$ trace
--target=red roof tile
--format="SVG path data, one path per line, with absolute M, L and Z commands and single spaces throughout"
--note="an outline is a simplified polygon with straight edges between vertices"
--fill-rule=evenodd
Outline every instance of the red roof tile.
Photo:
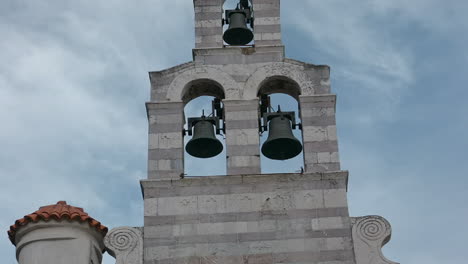
M 108 229 L 98 221 L 92 218 L 81 208 L 68 205 L 65 201 L 58 201 L 57 204 L 40 207 L 39 209 L 33 213 L 27 215 L 20 219 L 16 220 L 14 225 L 10 226 L 10 230 L 8 231 L 8 235 L 11 242 L 15 245 L 15 237 L 16 233 L 21 227 L 26 225 L 31 222 L 37 222 L 41 220 L 46 221 L 53 219 L 59 221 L 65 219 L 71 221 L 88 222 L 90 226 L 96 228 L 98 232 L 103 233 L 101 234 L 106 235 Z

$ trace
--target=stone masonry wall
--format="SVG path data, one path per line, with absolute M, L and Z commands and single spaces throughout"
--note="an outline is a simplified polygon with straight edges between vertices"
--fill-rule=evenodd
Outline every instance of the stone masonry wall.
M 222 12 L 223 14 L 222 6 L 225 0 L 194 0 L 195 18 L 195 42 L 196 48 L 202 48 L 223 47 L 222 33 L 223 35 L 222 20 Z
M 255 45 L 259 46 L 282 45 L 281 38 L 280 10 L 280 0 L 253 0 L 253 6 L 255 18 L 254 35 Z
M 195 263 L 200 264 L 219 263 L 315 263 L 352 264 L 354 259 L 351 235 L 351 227 L 346 198 L 347 172 L 329 173 L 257 175 L 217 177 L 205 177 L 187 178 L 177 181 L 158 181 L 150 180 L 142 181 L 145 207 L 144 230 L 144 264 L 164 263 Z
M 227 174 L 232 175 L 260 173 L 260 150 L 258 128 L 258 93 L 264 82 L 270 78 L 286 79 L 295 84 L 290 94 L 297 97 L 300 107 L 299 115 L 303 124 L 304 160 L 305 172 L 335 171 L 340 169 L 335 119 L 335 96 L 330 94 L 329 71 L 328 66 L 314 65 L 284 58 L 284 51 L 282 47 L 257 47 L 253 48 L 199 49 L 194 51 L 195 62 L 188 63 L 162 71 L 150 73 L 151 87 L 151 102 L 147 104 L 149 121 L 149 151 L 148 174 L 150 179 L 178 179 L 184 173 L 183 162 L 184 150 L 182 132 L 184 123 L 183 108 L 186 102 L 182 100 L 187 92 L 187 85 L 197 80 L 209 80 L 219 85 L 224 92 L 223 102 L 225 107 Z

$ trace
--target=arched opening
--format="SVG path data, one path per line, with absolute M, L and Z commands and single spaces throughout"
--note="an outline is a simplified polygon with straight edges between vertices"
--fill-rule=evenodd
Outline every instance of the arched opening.
M 265 79 L 261 84 L 257 95 L 260 97 L 262 95 L 267 95 L 275 93 L 281 93 L 289 95 L 298 101 L 301 91 L 298 83 L 291 79 L 287 77 L 283 76 L 273 76 Z
M 223 44 L 229 46 L 229 45 L 236 46 L 250 46 L 254 45 L 253 30 L 252 23 L 250 22 L 253 15 L 252 1 L 248 0 L 226 0 L 223 5 L 223 22 L 224 20 L 223 29 Z M 234 12 L 229 12 L 237 9 L 241 10 L 241 14 Z M 251 37 L 251 41 L 245 42 L 244 39 L 250 39 Z M 233 42 L 242 42 L 242 44 L 238 43 L 233 45 Z M 232 37 L 226 36 L 226 33 L 231 36 Z M 227 40 L 231 38 L 231 41 Z M 244 22 L 243 19 L 245 19 L 245 24 Z M 229 30 L 232 32 L 227 32 Z
M 186 105 L 190 101 L 200 96 L 211 96 L 217 98 L 221 100 L 225 98 L 225 94 L 223 89 L 221 85 L 217 82 L 210 79 L 198 79 L 192 81 L 185 85 L 184 89 L 182 91 L 181 99 Z
M 224 119 L 222 111 L 219 107 L 222 107 L 222 99 L 224 99 L 224 91 L 220 84 L 212 80 L 206 79 L 199 79 L 189 83 L 184 87 L 182 95 L 182 100 L 185 104 L 184 109 L 184 116 L 185 120 L 184 129 L 185 133 L 184 140 L 184 176 L 201 176 L 226 175 L 226 151 L 224 134 L 221 130 L 224 126 Z M 192 139 L 197 138 L 193 121 L 201 119 L 203 114 L 210 122 L 212 126 L 205 127 L 202 138 L 209 138 L 209 144 L 205 141 L 201 144 L 195 144 L 196 148 L 213 146 L 214 142 L 222 144 L 222 151 L 218 154 L 212 157 L 202 158 L 189 154 L 186 150 L 187 146 Z M 200 130 L 198 130 L 198 136 L 200 136 Z M 215 123 L 219 124 L 216 127 Z
M 302 172 L 304 168 L 303 141 L 302 132 L 299 125 L 301 122 L 299 112 L 299 105 L 298 100 L 300 93 L 300 87 L 296 82 L 286 77 L 278 76 L 268 78 L 261 83 L 258 94 L 259 99 L 266 95 L 269 96 L 269 103 L 270 107 L 269 111 L 274 112 L 278 111 L 278 105 L 280 108 L 281 112 L 293 112 L 294 120 L 291 120 L 291 124 L 297 123 L 296 129 L 291 129 L 293 136 L 300 142 L 302 151 L 296 156 L 288 159 L 282 160 L 271 159 L 265 156 L 263 152 L 260 150 L 261 162 L 261 173 L 295 173 Z M 268 127 L 268 131 L 261 132 L 260 141 L 260 148 L 264 145 L 270 135 L 271 129 Z M 269 124 L 262 118 L 262 126 L 269 126 Z

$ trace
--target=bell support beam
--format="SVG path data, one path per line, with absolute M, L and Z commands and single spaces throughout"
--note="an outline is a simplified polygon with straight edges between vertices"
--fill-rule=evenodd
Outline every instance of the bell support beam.
M 227 175 L 256 174 L 260 173 L 260 160 L 258 114 L 258 100 L 224 100 L 225 117 L 226 127 L 226 140 L 227 162 Z
M 182 133 L 184 122 L 183 109 L 185 105 L 181 102 L 172 102 L 162 103 L 148 102 L 146 105 L 149 124 L 148 166 L 148 178 L 153 179 L 179 179 L 184 172 L 183 161 L 184 152 L 183 147 L 184 142 Z
M 340 170 L 340 165 L 338 151 L 338 147 L 336 131 L 335 109 L 336 101 L 336 95 L 330 93 L 329 95 L 299 96 L 301 121 L 303 130 L 304 163 L 306 172 L 313 172 L 336 171 Z

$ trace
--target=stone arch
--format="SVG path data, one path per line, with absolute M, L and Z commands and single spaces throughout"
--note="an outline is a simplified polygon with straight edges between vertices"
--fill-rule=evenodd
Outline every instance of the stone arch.
M 276 63 L 258 68 L 249 78 L 245 84 L 243 93 L 242 98 L 248 100 L 256 99 L 263 84 L 268 80 L 288 80 L 289 78 L 291 84 L 295 83 L 299 86 L 299 91 L 291 92 L 286 93 L 297 98 L 298 95 L 311 95 L 315 94 L 314 86 L 304 71 L 302 66 L 286 63 Z M 291 94 L 298 94 L 294 96 Z
M 200 96 L 211 96 L 215 97 L 219 99 L 225 99 L 225 94 L 223 89 L 221 85 L 217 82 L 210 79 L 198 79 L 191 81 L 185 85 L 182 91 L 181 97 L 182 101 L 186 104 L 190 101 Z
M 287 77 L 283 76 L 273 76 L 267 78 L 260 83 L 257 94 L 257 97 L 260 97 L 262 95 L 268 95 L 274 93 L 281 93 L 289 95 L 298 100 L 301 93 L 300 85 L 295 81 Z
M 240 92 L 239 86 L 235 80 L 227 73 L 213 67 L 203 66 L 194 66 L 179 73 L 175 79 L 171 83 L 168 90 L 167 97 L 168 101 L 179 102 L 189 99 L 196 94 L 191 95 L 187 94 L 190 90 L 188 87 L 192 84 L 200 84 L 204 82 L 215 84 L 221 89 L 225 99 L 240 99 L 239 91 Z

